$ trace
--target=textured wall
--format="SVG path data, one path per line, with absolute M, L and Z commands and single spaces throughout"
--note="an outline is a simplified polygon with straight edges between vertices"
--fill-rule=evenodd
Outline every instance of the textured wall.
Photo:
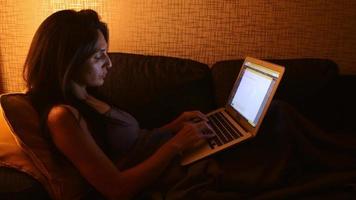
M 290 1 L 268 0 L 128 0 L 47 0 L 38 1 L 32 0 L 16 0 L 10 1 L 0 0 L 0 68 L 0 82 L 5 91 L 14 91 L 24 89 L 21 75 L 23 62 L 33 35 L 40 22 L 47 16 L 57 10 L 68 8 L 91 8 L 97 10 L 101 15 L 104 21 L 108 22 L 111 36 L 110 51 L 119 51 L 145 54 L 174 56 L 194 59 L 211 65 L 218 60 L 227 59 L 242 58 L 247 55 L 263 58 L 292 58 L 307 57 L 330 58 L 339 64 L 342 73 L 356 74 L 356 0 L 296 0 Z

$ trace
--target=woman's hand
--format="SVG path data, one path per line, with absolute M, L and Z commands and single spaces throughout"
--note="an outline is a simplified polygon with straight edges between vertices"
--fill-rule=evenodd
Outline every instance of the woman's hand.
M 202 141 L 202 139 L 206 137 L 204 134 L 202 134 L 200 129 L 193 123 L 185 123 L 183 126 L 172 139 L 169 140 L 167 144 L 171 146 L 175 150 L 177 154 L 180 154 L 186 150 L 190 148 L 201 141 Z
M 192 122 L 204 121 L 208 121 L 208 120 L 205 114 L 204 114 L 199 111 L 189 111 L 182 113 L 180 116 L 168 124 L 160 128 L 161 131 L 164 132 L 171 132 L 175 133 L 182 129 L 185 123 Z

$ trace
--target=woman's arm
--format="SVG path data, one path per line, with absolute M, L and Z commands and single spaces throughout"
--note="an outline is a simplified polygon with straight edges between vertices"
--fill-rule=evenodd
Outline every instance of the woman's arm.
M 58 106 L 51 110 L 49 114 L 47 123 L 54 142 L 57 147 L 75 166 L 80 172 L 82 176 L 100 192 L 109 199 L 130 199 L 141 190 L 152 183 L 162 172 L 166 167 L 174 156 L 179 153 L 182 149 L 199 140 L 199 135 L 194 127 L 187 125 L 174 137 L 166 143 L 145 161 L 134 167 L 124 171 L 119 171 L 118 169 L 97 145 L 90 133 L 83 131 L 73 114 L 66 107 Z

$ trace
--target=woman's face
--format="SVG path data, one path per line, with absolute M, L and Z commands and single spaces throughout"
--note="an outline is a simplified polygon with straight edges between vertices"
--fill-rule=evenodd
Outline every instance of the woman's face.
M 108 74 L 108 70 L 112 65 L 110 58 L 108 57 L 107 50 L 107 43 L 101 31 L 98 31 L 98 39 L 96 45 L 96 50 L 95 52 L 84 64 L 82 72 L 77 76 L 75 82 L 82 86 L 87 86 L 91 87 L 100 86 L 104 83 L 104 77 L 105 79 L 107 72 Z

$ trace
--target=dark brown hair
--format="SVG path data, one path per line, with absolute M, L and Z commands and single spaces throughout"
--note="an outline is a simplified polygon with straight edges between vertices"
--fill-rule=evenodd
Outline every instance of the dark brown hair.
M 41 126 L 44 135 L 48 137 L 47 118 L 48 113 L 53 106 L 59 104 L 67 104 L 76 107 L 86 120 L 97 122 L 90 128 L 95 132 L 102 130 L 103 126 L 101 121 L 97 119 L 99 117 L 95 110 L 73 96 L 69 84 L 73 77 L 77 73 L 81 73 L 82 69 L 86 60 L 96 52 L 95 46 L 99 37 L 98 30 L 101 31 L 106 41 L 108 42 L 108 30 L 106 24 L 100 21 L 98 14 L 92 10 L 82 10 L 78 12 L 73 10 L 61 10 L 51 15 L 43 21 L 36 32 L 31 44 L 24 66 L 23 76 L 26 82 L 28 91 L 27 93 L 32 104 L 39 114 Z
M 24 66 L 23 76 L 27 85 L 28 92 L 34 96 L 39 96 L 49 103 L 53 104 L 60 103 L 66 103 L 68 96 L 70 92 L 68 84 L 74 74 L 81 71 L 81 68 L 86 60 L 95 52 L 95 47 L 98 37 L 98 29 L 102 32 L 107 42 L 108 40 L 108 30 L 106 24 L 100 21 L 98 14 L 92 10 L 82 10 L 78 12 L 73 10 L 61 10 L 51 15 L 43 21 L 36 32 L 31 44 Z

